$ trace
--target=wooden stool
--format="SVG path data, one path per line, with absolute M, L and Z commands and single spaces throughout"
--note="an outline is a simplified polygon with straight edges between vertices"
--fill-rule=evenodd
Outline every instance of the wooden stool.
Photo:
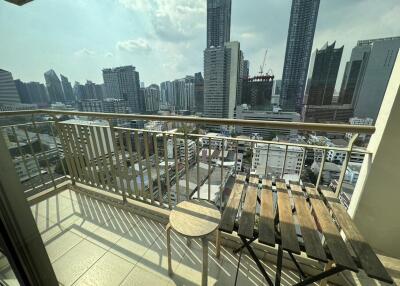
M 217 229 L 221 218 L 220 212 L 219 211 L 214 204 L 204 200 L 192 200 L 188 201 L 184 201 L 180 203 L 170 212 L 169 223 L 166 228 L 167 236 L 168 268 L 168 274 L 172 276 L 171 255 L 170 234 L 171 228 L 188 239 L 188 246 L 191 238 L 200 238 L 202 242 L 203 254 L 202 285 L 207 285 L 208 271 L 208 243 L 207 236 L 217 230 L 216 253 L 217 258 L 220 254 L 220 233 Z

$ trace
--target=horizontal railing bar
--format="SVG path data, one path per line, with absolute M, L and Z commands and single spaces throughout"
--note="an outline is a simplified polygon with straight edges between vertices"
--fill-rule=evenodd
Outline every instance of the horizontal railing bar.
M 348 147 L 344 147 L 326 146 L 306 144 L 285 142 L 281 142 L 266 140 L 252 139 L 240 138 L 221 136 L 211 136 L 207 135 L 195 134 L 188 133 L 187 136 L 190 137 L 201 138 L 205 138 L 215 140 L 227 140 L 239 142 L 259 143 L 266 144 L 278 145 L 298 147 L 306 148 L 311 149 L 324 149 L 329 150 L 342 151 L 346 152 L 350 150 Z M 120 127 L 114 127 L 115 129 L 128 130 L 142 132 L 157 133 L 160 135 L 165 134 L 170 135 L 174 134 L 178 136 L 184 136 L 185 134 L 181 132 L 162 131 L 156 130 L 140 129 L 136 128 Z M 364 149 L 358 149 L 353 148 L 351 151 L 353 153 L 372 154 L 372 152 Z
M 59 115 L 65 115 L 80 116 L 95 117 L 105 119 L 124 119 L 128 120 L 132 119 L 175 122 L 179 122 L 203 124 L 212 124 L 236 126 L 236 125 L 258 127 L 295 130 L 314 131 L 336 132 L 341 133 L 352 133 L 373 134 L 375 131 L 375 126 L 340 124 L 331 124 L 313 123 L 295 122 L 273 121 L 249 120 L 210 118 L 183 116 L 164 116 L 154 115 L 132 114 L 109 113 L 87 112 L 83 112 L 59 110 L 49 110 L 40 109 L 36 110 L 16 111 L 6 111 L 1 113 L 0 117 L 38 114 Z
M 31 122 L 26 122 L 28 123 L 24 123 L 9 125 L 0 125 L 0 128 L 19 127 L 25 126 L 32 125 L 34 124 Z M 48 123 L 55 123 L 55 121 L 42 121 L 38 122 L 35 122 L 36 125 Z M 1 117 L 1 113 L 0 115 Z

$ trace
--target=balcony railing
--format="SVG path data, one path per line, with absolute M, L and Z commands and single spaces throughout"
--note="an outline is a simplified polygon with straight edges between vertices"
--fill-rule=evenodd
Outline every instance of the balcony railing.
M 371 156 L 370 151 L 353 146 L 358 134 L 372 134 L 376 129 L 372 126 L 360 126 L 348 125 L 226 119 L 129 114 L 119 114 L 42 110 L 3 112 L 0 118 L 7 121 L 10 117 L 17 117 L 25 123 L 1 126 L 2 133 L 9 143 L 9 148 L 21 180 L 28 195 L 50 187 L 57 188 L 57 184 L 65 180 L 87 185 L 120 195 L 122 199 L 132 198 L 165 208 L 171 208 L 180 201 L 196 197 L 213 201 L 219 206 L 223 206 L 225 189 L 229 187 L 229 180 L 234 173 L 245 171 L 261 175 L 300 181 L 310 181 L 310 167 L 307 163 L 311 157 L 315 162 L 314 169 L 316 174 L 313 179 L 317 186 L 330 185 L 339 197 L 351 156 Z M 354 133 L 353 137 L 345 147 L 313 145 L 302 142 L 282 142 L 235 137 L 197 134 L 189 130 L 191 126 L 206 126 L 218 125 L 233 129 L 238 125 L 261 128 L 296 130 L 304 132 Z M 122 122 L 128 122 L 133 120 L 158 121 L 180 126 L 183 128 L 162 131 L 117 126 Z M 331 180 L 324 180 L 327 153 L 334 151 L 345 155 L 340 168 L 335 174 L 335 183 L 332 187 Z M 76 120 L 81 117 L 99 120 L 103 122 Z M 64 120 L 64 116 L 69 116 L 76 119 Z

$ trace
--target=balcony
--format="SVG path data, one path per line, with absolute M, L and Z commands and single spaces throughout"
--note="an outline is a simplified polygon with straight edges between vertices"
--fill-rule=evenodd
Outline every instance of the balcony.
M 194 241 L 189 248 L 182 236 L 172 235 L 172 247 L 174 276 L 168 277 L 165 227 L 170 212 L 179 201 L 197 198 L 212 201 L 220 210 L 225 206 L 234 182 L 234 176 L 239 172 L 251 173 L 263 177 L 306 182 L 310 180 L 306 158 L 311 155 L 321 159 L 315 169 L 314 182 L 317 187 L 327 187 L 346 203 L 350 202 L 344 187 L 348 180 L 348 169 L 352 156 L 372 156 L 372 151 L 353 146 L 355 135 L 346 147 L 335 147 L 301 142 L 271 141 L 239 137 L 217 136 L 213 134 L 198 134 L 195 127 L 210 124 L 230 126 L 243 125 L 267 128 L 296 129 L 302 132 L 374 133 L 375 127 L 323 124 L 306 124 L 282 122 L 269 122 L 177 117 L 36 110 L 3 113 L 3 118 L 15 117 L 22 123 L 1 126 L 2 134 L 8 146 L 26 197 L 57 278 L 61 285 L 147 285 L 157 282 L 163 285 L 200 285 L 202 252 L 200 242 Z M 220 260 L 215 257 L 215 244 L 210 242 L 208 284 L 213 285 L 233 285 L 239 257 L 231 252 L 241 242 L 236 235 L 224 234 L 222 238 L 222 251 Z M 242 258 L 236 285 L 262 285 L 265 281 L 254 263 L 246 253 Z M 255 242 L 256 252 L 271 276 L 275 273 L 276 249 Z M 330 283 L 341 285 L 375 285 L 373 280 L 362 273 L 355 274 L 346 273 L 333 278 Z M 167 131 L 158 131 L 129 127 L 130 120 L 163 121 L 178 128 Z M 342 164 L 335 174 L 335 185 L 330 184 L 332 175 L 327 175 L 327 153 L 332 151 L 344 153 Z M 281 285 L 292 285 L 300 280 L 289 257 L 285 255 Z M 308 274 L 323 269 L 323 265 L 303 255 L 297 258 Z M 398 279 L 399 262 L 394 258 L 379 256 L 393 278 Z M 0 277 L 9 282 L 14 278 L 6 262 L 0 265 Z

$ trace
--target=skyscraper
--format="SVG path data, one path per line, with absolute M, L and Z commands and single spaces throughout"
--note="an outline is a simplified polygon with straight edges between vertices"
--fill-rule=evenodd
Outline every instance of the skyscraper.
M 244 60 L 243 63 L 243 67 L 242 78 L 244 79 L 249 78 L 249 64 L 250 66 L 249 60 Z
M 0 104 L 8 105 L 12 105 L 21 103 L 21 101 L 12 76 L 11 72 L 1 69 L 0 70 Z
M 343 45 L 341 48 L 335 49 L 335 42 L 329 46 L 327 42 L 319 51 L 318 49 L 313 53 L 312 60 L 310 65 L 311 69 L 309 73 L 309 79 L 307 85 L 306 97 L 307 99 L 306 105 L 330 105 L 332 102 L 338 72 L 343 51 Z
M 21 103 L 31 104 L 32 102 L 32 101 L 28 92 L 28 90 L 26 84 L 19 79 L 18 79 L 14 81 L 21 101 Z
M 66 101 L 71 102 L 75 101 L 71 84 L 66 76 L 60 74 L 61 82 L 63 91 L 65 98 Z
M 282 87 L 280 100 L 282 108 L 286 110 L 295 110 L 300 111 L 303 100 L 310 57 L 313 42 L 320 0 L 292 0 L 291 12 L 288 33 L 284 65 L 282 79 Z
M 212 47 L 222 47 L 225 42 L 230 42 L 231 9 L 231 0 L 207 0 L 207 48 Z
M 204 79 L 200 71 L 199 73 L 195 73 L 194 78 L 194 94 L 195 100 L 196 112 L 198 112 L 203 113 L 204 107 Z
M 247 78 L 243 79 L 242 83 L 242 87 L 241 104 L 246 104 L 250 105 L 252 109 L 257 110 L 271 110 L 272 108 L 271 102 L 272 96 L 273 82 L 274 76 L 257 76 L 255 77 Z
M 159 111 L 160 95 L 160 90 L 159 86 L 155 84 L 151 84 L 151 85 L 145 88 L 144 89 L 144 96 L 145 108 L 146 112 L 148 112 L 153 113 Z
M 46 84 L 47 89 L 52 103 L 57 102 L 65 102 L 65 98 L 60 80 L 57 75 L 53 69 L 50 70 L 44 73 L 44 76 Z
M 139 72 L 135 70 L 135 67 L 131 66 L 126 66 L 118 67 L 110 69 L 103 69 L 103 78 L 106 92 L 105 97 L 110 98 L 123 99 L 127 101 L 128 105 L 129 112 L 133 113 L 142 111 L 143 106 L 140 106 L 139 101 L 139 93 L 140 87 Z
M 173 85 L 171 81 L 165 81 L 167 82 L 162 82 L 160 85 L 160 95 L 162 103 L 167 106 L 172 106 L 173 94 Z
M 171 105 L 175 107 L 176 110 L 180 110 L 181 109 L 181 105 L 182 99 L 180 99 L 184 97 L 185 89 L 185 80 L 184 78 L 182 79 L 177 79 L 172 82 L 173 88 L 173 93 L 171 103 Z
M 47 106 L 47 104 L 51 101 L 48 97 L 45 85 L 41 83 L 37 82 L 27 82 L 26 85 L 28 92 L 29 96 L 33 103 L 37 104 L 41 106 Z
M 234 110 L 236 103 L 236 99 L 238 95 L 238 85 L 240 73 L 240 46 L 239 42 L 227 42 L 223 47 L 207 48 L 204 52 L 204 114 L 206 117 L 227 118 L 233 118 L 234 114 Z
M 357 45 L 353 48 L 350 60 L 346 65 L 339 98 L 339 103 L 351 103 L 354 107 L 354 116 L 363 118 L 368 117 L 376 120 L 394 64 L 398 52 L 400 47 L 400 37 L 392 37 L 390 38 L 384 38 L 358 41 Z

